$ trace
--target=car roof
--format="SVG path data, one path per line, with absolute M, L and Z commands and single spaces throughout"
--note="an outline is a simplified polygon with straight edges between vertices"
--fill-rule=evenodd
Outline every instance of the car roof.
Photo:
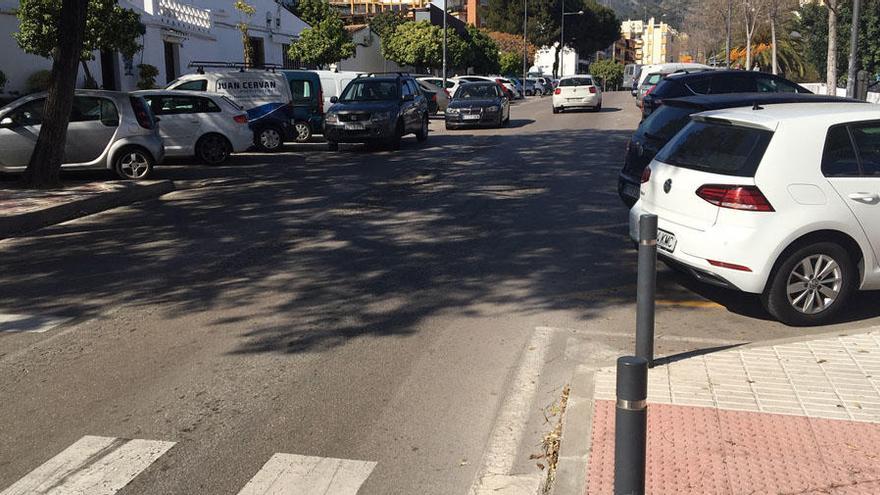
M 561 77 L 560 80 L 564 79 L 580 77 L 590 77 L 590 78 L 594 77 L 590 74 L 576 74 L 572 75 L 569 75 Z
M 702 112 L 692 116 L 698 120 L 717 119 L 745 126 L 775 130 L 781 122 L 804 120 L 808 120 L 812 123 L 828 126 L 853 121 L 880 120 L 880 106 L 871 104 L 857 105 L 849 103 L 800 103 L 796 104 L 770 104 L 754 110 L 752 106 Z
M 664 105 L 679 106 L 687 106 L 705 110 L 731 108 L 757 104 L 796 103 L 827 103 L 831 102 L 848 103 L 865 103 L 859 100 L 834 96 L 805 93 L 786 93 L 754 92 L 752 93 L 729 93 L 710 95 L 699 95 L 667 99 L 663 100 Z
M 133 91 L 132 94 L 137 95 L 145 95 L 150 94 L 176 96 L 205 96 L 217 98 L 222 97 L 226 97 L 226 95 L 217 92 L 201 91 L 179 90 L 153 89 L 141 90 Z
M 497 85 L 497 83 L 493 81 L 487 80 L 481 80 L 479 81 L 465 81 L 460 84 L 460 86 L 467 87 L 465 86 L 487 85 Z

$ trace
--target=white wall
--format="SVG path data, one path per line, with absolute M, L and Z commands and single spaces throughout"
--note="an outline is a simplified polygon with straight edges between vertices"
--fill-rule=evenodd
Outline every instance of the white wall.
M 825 95 L 827 86 L 825 83 L 800 83 L 800 85 L 813 92 L 813 93 Z M 880 104 L 880 92 L 868 92 L 867 99 L 868 102 Z M 836 95 L 844 97 L 846 96 L 846 88 L 836 88 Z
M 400 67 L 397 63 L 385 59 L 381 52 L 381 40 L 377 33 L 373 33 L 368 27 L 351 34 L 356 47 L 355 55 L 348 59 L 341 61 L 337 66 L 338 70 L 365 72 L 388 72 L 408 70 L 410 69 Z
M 558 60 L 558 55 L 555 47 L 543 47 L 536 51 L 534 66 L 532 67 L 540 69 L 544 75 L 552 75 L 554 60 Z M 577 52 L 573 49 L 569 47 L 565 47 L 563 54 L 563 75 L 573 75 L 578 73 L 577 67 L 578 63 L 578 59 Z

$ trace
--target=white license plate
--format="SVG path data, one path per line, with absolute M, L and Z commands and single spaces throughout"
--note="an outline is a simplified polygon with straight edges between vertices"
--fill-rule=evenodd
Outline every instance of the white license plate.
M 675 235 L 669 232 L 662 230 L 658 229 L 657 241 L 657 245 L 659 249 L 669 252 L 673 252 L 676 246 L 677 241 Z
M 366 126 L 362 123 L 345 123 L 344 128 L 346 130 L 364 130 Z
M 640 196 L 640 188 L 636 186 L 630 184 L 626 184 L 623 188 L 623 194 L 628 197 L 635 199 L 638 199 Z
M 462 119 L 465 120 L 478 120 L 480 119 L 480 115 L 465 114 L 466 115 L 462 115 Z

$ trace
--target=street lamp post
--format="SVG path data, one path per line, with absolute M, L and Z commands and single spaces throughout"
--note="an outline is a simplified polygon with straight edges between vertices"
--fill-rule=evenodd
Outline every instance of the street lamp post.
M 526 81 L 527 73 L 527 30 L 527 0 L 523 0 L 524 13 L 523 28 L 523 61 L 522 80 L 523 92 L 525 92 Z
M 581 10 L 576 12 L 564 12 L 564 0 L 561 4 L 561 21 L 560 52 L 559 73 L 558 75 L 560 79 L 564 74 L 563 70 L 564 62 L 564 33 L 565 17 L 572 15 L 583 15 L 585 11 Z
M 443 0 L 443 32 L 442 55 L 442 76 L 443 90 L 446 91 L 447 83 L 447 14 L 447 0 Z

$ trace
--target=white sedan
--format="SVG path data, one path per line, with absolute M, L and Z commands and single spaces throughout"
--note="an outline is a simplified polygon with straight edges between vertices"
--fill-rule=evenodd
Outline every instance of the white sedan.
M 595 85 L 591 75 L 575 75 L 562 77 L 553 93 L 552 100 L 553 113 L 559 113 L 567 109 L 578 109 L 589 108 L 595 111 L 601 110 L 602 100 L 602 95 L 601 90 Z
M 643 174 L 639 200 L 630 211 L 630 236 L 637 241 L 639 216 L 646 212 L 659 216 L 658 248 L 661 256 L 704 282 L 760 295 L 765 307 L 776 318 L 789 325 L 812 325 L 828 323 L 844 306 L 854 290 L 880 290 L 880 106 L 845 103 L 795 103 L 713 111 L 698 114 L 662 149 Z
M 254 144 L 253 130 L 248 126 L 247 114 L 236 104 L 223 95 L 205 92 L 162 90 L 145 90 L 134 92 L 147 101 L 155 115 L 160 119 L 159 130 L 165 146 L 166 156 L 195 156 L 202 161 L 211 165 L 223 163 L 228 159 L 231 153 L 245 151 Z

